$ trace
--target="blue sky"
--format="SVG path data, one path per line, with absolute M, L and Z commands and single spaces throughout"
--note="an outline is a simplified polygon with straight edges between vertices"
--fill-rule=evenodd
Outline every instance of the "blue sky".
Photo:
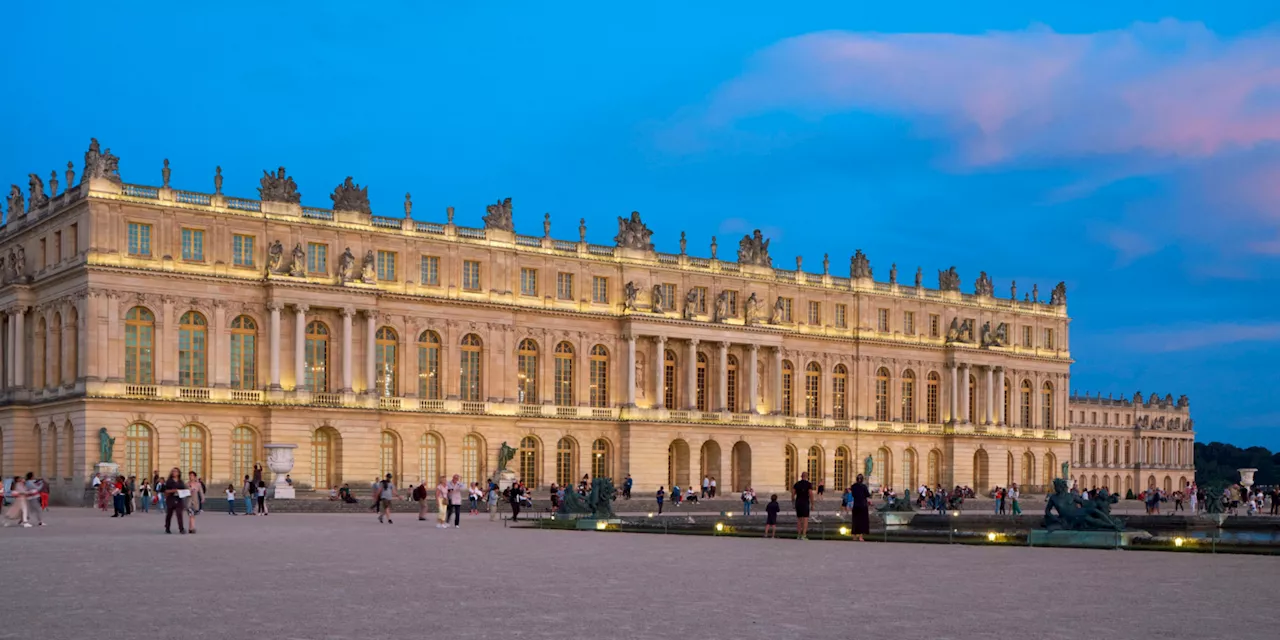
M 404 192 L 413 192 L 416 218 L 442 219 L 445 206 L 456 206 L 459 224 L 478 224 L 484 205 L 511 195 L 520 231 L 540 234 L 543 212 L 552 213 L 554 236 L 573 238 L 579 217 L 587 218 L 590 240 L 608 243 L 616 229 L 614 216 L 641 210 L 662 250 L 675 251 L 682 229 L 701 256 L 714 234 L 726 248 L 751 227 L 767 229 L 776 263 L 818 269 L 825 252 L 839 273 L 857 247 L 866 251 L 881 279 L 894 262 L 904 274 L 956 265 L 968 289 L 980 269 L 992 274 L 998 292 L 1069 283 L 1074 390 L 1130 395 L 1136 390 L 1189 395 L 1200 439 L 1280 448 L 1280 368 L 1280 95 L 1280 9 L 1270 2 L 1027 3 L 1023 2 L 805 3 L 803 10 L 774 3 L 367 3 L 376 13 L 352 3 L 129 3 L 129 12 L 101 2 L 22 3 L 6 9 L 6 46 L 0 62 L 9 90 L 0 104 L 0 179 L 20 184 L 80 158 L 91 135 L 118 154 L 125 180 L 157 185 L 162 158 L 171 159 L 174 187 L 210 191 L 214 164 L 223 166 L 226 193 L 253 197 L 262 168 L 287 166 L 309 206 L 329 206 L 327 195 L 347 174 L 368 187 L 376 214 L 400 215 Z

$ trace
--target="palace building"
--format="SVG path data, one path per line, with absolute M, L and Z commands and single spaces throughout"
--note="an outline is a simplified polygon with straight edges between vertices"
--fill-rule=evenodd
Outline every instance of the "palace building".
M 583 219 L 573 240 L 553 238 L 549 214 L 540 237 L 514 233 L 510 199 L 489 206 L 480 228 L 458 224 L 450 207 L 445 223 L 416 220 L 407 194 L 402 218 L 372 215 L 365 190 L 348 178 L 333 191 L 331 209 L 306 208 L 285 169 L 263 173 L 258 200 L 223 195 L 220 168 L 211 194 L 172 189 L 166 160 L 160 188 L 124 183 L 115 157 L 94 140 L 77 177 L 70 162 L 61 183 L 31 174 L 28 194 L 13 186 L 0 236 L 0 355 L 0 474 L 35 472 L 51 481 L 57 499 L 78 503 L 99 459 L 99 431 L 115 439 L 113 458 L 123 474 L 145 475 L 174 466 L 197 471 L 213 487 L 244 477 L 270 444 L 296 444 L 292 476 L 299 489 L 365 485 L 386 472 L 405 484 L 456 473 L 473 482 L 493 476 L 502 443 L 518 449 L 509 467 L 529 485 L 570 484 L 585 474 L 633 478 L 639 494 L 715 475 L 722 490 L 782 491 L 803 472 L 830 487 L 848 485 L 870 460 L 873 485 L 1043 486 L 1066 471 L 1074 482 L 1113 488 L 1179 485 L 1193 476 L 1191 423 L 1186 400 L 1115 401 L 1069 395 L 1070 341 L 1065 286 L 1049 295 L 997 296 L 985 272 L 967 294 L 954 268 L 938 272 L 937 288 L 925 287 L 923 271 L 876 280 L 868 258 L 858 250 L 841 276 L 824 260 L 819 272 L 775 266 L 768 240 L 758 232 L 721 251 L 713 237 L 708 258 L 679 254 L 656 252 L 639 213 L 620 218 L 613 245 L 589 244 Z

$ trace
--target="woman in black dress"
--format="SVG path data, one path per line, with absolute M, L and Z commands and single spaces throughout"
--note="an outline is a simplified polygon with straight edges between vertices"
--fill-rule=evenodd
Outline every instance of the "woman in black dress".
M 852 501 L 851 508 L 851 516 L 852 534 L 856 536 L 859 541 L 863 541 L 863 534 L 869 534 L 869 504 L 870 494 L 863 475 L 859 474 L 856 478 L 856 482 L 851 488 Z

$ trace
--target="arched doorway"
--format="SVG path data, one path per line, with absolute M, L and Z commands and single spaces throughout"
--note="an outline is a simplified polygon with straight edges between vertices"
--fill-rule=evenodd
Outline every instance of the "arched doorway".
M 733 491 L 740 492 L 751 486 L 751 449 L 749 444 L 744 441 L 738 441 L 733 445 L 731 454 L 732 482 Z
M 1030 452 L 1025 452 L 1022 457 L 1021 484 L 1023 488 L 1028 488 L 1034 485 L 1036 476 L 1035 471 L 1035 456 Z
M 1165 476 L 1163 484 L 1163 489 L 1165 493 L 1171 493 L 1173 490 L 1173 480 L 1171 476 Z
M 941 450 L 934 449 L 929 452 L 928 460 L 927 483 L 932 488 L 936 488 L 942 486 L 942 464 L 943 460 Z
M 679 438 L 670 443 L 668 453 L 668 486 L 679 486 L 685 489 L 690 488 L 690 452 L 687 442 Z
M 341 436 L 336 429 L 327 426 L 318 428 L 313 434 L 311 446 L 312 460 L 312 477 L 313 487 L 317 490 L 338 486 L 342 483 L 340 470 L 341 458 Z
M 720 485 L 721 475 L 721 449 L 718 443 L 713 440 L 708 440 L 702 444 L 700 452 L 700 464 L 701 478 L 705 478 L 709 477 L 717 479 L 717 485 Z
M 987 452 L 983 449 L 979 449 L 974 453 L 973 470 L 973 484 L 972 489 L 979 495 L 985 495 L 990 488 L 989 481 L 989 465 Z

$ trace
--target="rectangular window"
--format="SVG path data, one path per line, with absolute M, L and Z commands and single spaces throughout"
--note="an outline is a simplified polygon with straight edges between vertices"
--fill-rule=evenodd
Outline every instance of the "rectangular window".
M 234 234 L 233 239 L 233 263 L 235 266 L 248 267 L 254 267 L 254 253 L 255 236 Z
M 735 290 L 730 290 L 726 292 L 727 304 L 727 312 L 729 317 L 736 317 L 738 314 L 738 292 Z
M 520 275 L 520 291 L 522 296 L 538 296 L 538 273 L 536 269 L 528 268 L 521 268 Z
M 71 224 L 68 230 L 67 245 L 71 257 L 75 257 L 78 253 L 78 224 Z
M 903 318 L 903 333 L 906 335 L 911 336 L 915 335 L 914 318 L 914 311 L 904 311 Z
M 138 257 L 151 257 L 151 241 L 152 225 L 140 223 L 128 223 L 128 255 Z
M 421 272 L 420 277 L 421 285 L 439 286 L 440 282 L 439 275 L 440 258 L 435 256 L 421 256 L 420 267 Z
M 48 262 L 47 243 L 45 238 L 41 238 L 39 241 L 39 260 L 38 264 L 40 269 L 47 267 L 49 263 Z
M 1022 331 L 1023 335 L 1023 346 L 1030 349 L 1033 345 L 1033 328 L 1029 326 L 1024 326 Z
M 885 308 L 877 309 L 877 330 L 882 333 L 886 333 L 889 332 L 889 309 Z
M 479 291 L 481 287 L 480 282 L 480 263 L 477 261 L 468 260 L 463 262 L 462 289 L 469 291 Z
M 574 300 L 574 278 L 572 273 L 561 272 L 557 274 L 556 298 L 562 300 Z
M 815 326 L 819 326 L 822 324 L 821 311 L 821 302 L 811 301 L 808 304 L 808 324 Z
M 671 283 L 664 283 L 662 286 L 662 291 L 664 307 L 669 311 L 674 310 L 679 310 L 681 305 L 676 295 L 677 292 L 676 285 Z
M 781 321 L 787 323 L 793 322 L 793 298 L 781 298 L 782 306 Z
M 376 268 L 378 280 L 385 281 L 395 281 L 397 277 L 397 253 L 390 251 L 386 251 L 378 250 L 376 257 Z
M 1043 348 L 1051 350 L 1055 348 L 1054 341 L 1054 330 L 1051 328 L 1047 328 L 1043 330 Z
M 843 303 L 838 303 L 835 307 L 835 325 L 839 328 L 847 328 L 847 305 Z
M 592 284 L 592 301 L 595 303 L 607 304 L 609 301 L 609 278 L 602 276 L 594 276 Z
M 706 287 L 695 287 L 693 290 L 697 297 L 696 308 L 698 314 L 706 314 L 707 310 L 706 297 L 707 299 L 707 291 Z
M 203 248 L 204 230 L 183 228 L 182 231 L 182 259 L 186 261 L 200 262 L 204 262 Z
M 53 255 L 55 263 L 61 262 L 63 258 L 62 251 L 62 232 L 57 230 L 54 234 L 54 238 Z
M 307 271 L 312 274 L 327 275 L 327 253 L 328 245 L 320 243 L 308 243 L 307 264 Z
M 929 337 L 934 338 L 940 337 L 940 315 L 936 314 L 929 314 Z

